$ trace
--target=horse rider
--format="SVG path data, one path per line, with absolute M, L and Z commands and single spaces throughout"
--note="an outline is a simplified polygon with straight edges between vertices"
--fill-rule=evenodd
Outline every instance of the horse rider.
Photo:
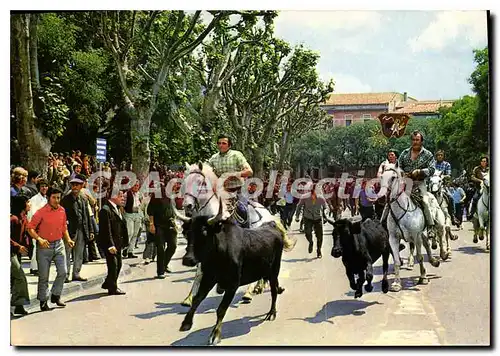
M 436 161 L 435 165 L 435 169 L 443 172 L 442 175 L 443 182 L 451 181 L 451 164 L 444 160 L 445 156 L 444 150 L 440 150 L 436 151 L 435 157 Z M 443 189 L 444 196 L 447 197 L 448 210 L 446 211 L 442 209 L 444 214 L 449 216 L 451 220 L 458 224 L 455 220 L 454 205 L 453 198 L 447 189 Z
M 219 152 L 215 154 L 208 160 L 208 164 L 213 168 L 214 172 L 219 178 L 223 175 L 230 176 L 224 181 L 224 186 L 227 192 L 236 192 L 239 196 L 229 199 L 233 206 L 229 207 L 231 209 L 236 205 L 235 211 L 232 215 L 236 218 L 242 227 L 249 228 L 249 221 L 247 209 L 248 201 L 241 193 L 241 189 L 244 179 L 253 175 L 253 171 L 242 152 L 232 149 L 232 141 L 230 136 L 226 134 L 218 135 L 217 144 Z
M 399 153 L 396 149 L 392 148 L 388 150 L 387 155 L 387 159 L 380 164 L 377 174 L 377 177 L 380 178 L 385 170 L 386 166 L 389 164 L 395 164 L 397 160 Z
M 480 197 L 480 193 L 481 184 L 483 181 L 485 176 L 489 171 L 489 160 L 487 156 L 482 156 L 480 160 L 480 165 L 475 167 L 472 174 L 471 179 L 475 185 L 476 191 L 473 197 L 471 209 L 470 213 L 468 216 L 468 220 L 471 220 L 477 208 L 477 205 Z
M 385 170 L 386 166 L 389 164 L 396 164 L 399 155 L 399 151 L 393 148 L 392 148 L 388 150 L 387 155 L 387 159 L 382 162 L 379 167 L 377 174 L 377 178 L 380 178 Z M 384 209 L 386 202 L 386 198 L 384 197 L 380 197 L 375 203 L 375 212 L 376 216 L 380 219 L 382 217 Z M 378 187 L 379 189 L 379 184 Z
M 418 187 L 419 194 L 423 201 L 422 207 L 426 222 L 427 225 L 429 238 L 435 238 L 434 227 L 434 220 L 430 212 L 429 205 L 429 197 L 425 183 L 425 179 L 433 175 L 435 170 L 435 162 L 434 155 L 428 150 L 423 147 L 424 137 L 422 133 L 418 130 L 414 130 L 411 135 L 412 144 L 410 148 L 405 149 L 401 154 L 398 161 L 399 167 L 404 171 L 405 175 L 413 180 L 414 187 Z M 385 220 L 390 210 L 386 207 L 381 220 L 385 225 Z

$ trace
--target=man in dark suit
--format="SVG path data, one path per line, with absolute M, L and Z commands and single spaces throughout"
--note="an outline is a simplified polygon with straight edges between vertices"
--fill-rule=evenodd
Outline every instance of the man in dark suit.
M 122 295 L 126 293 L 117 287 L 117 281 L 122 265 L 122 256 L 121 252 L 123 248 L 127 247 L 128 243 L 128 236 L 126 223 L 119 208 L 124 205 L 124 192 L 119 190 L 111 192 L 111 196 L 103 205 L 99 213 L 99 221 L 100 227 L 97 241 L 98 245 L 105 253 L 108 274 L 106 279 L 102 286 L 103 289 L 108 289 L 108 295 Z
M 84 250 L 86 246 L 86 242 L 94 240 L 94 232 L 89 210 L 87 198 L 80 193 L 86 180 L 85 176 L 78 174 L 70 181 L 71 187 L 71 192 L 62 199 L 61 204 L 65 210 L 68 222 L 68 231 L 70 236 L 75 243 L 73 250 L 73 266 L 72 281 L 86 281 L 86 278 L 81 277 L 80 272 L 82 268 L 84 254 Z M 67 271 L 67 277 L 65 283 L 69 282 L 70 269 L 71 265 L 70 261 L 71 251 L 70 247 L 66 245 Z

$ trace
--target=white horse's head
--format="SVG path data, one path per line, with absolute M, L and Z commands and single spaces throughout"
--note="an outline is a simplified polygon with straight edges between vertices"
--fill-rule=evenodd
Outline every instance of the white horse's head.
M 443 185 L 443 182 L 442 171 L 436 170 L 433 175 L 429 179 L 429 191 L 434 194 L 440 191 Z
M 217 177 L 209 164 L 201 163 L 190 165 L 186 163 L 185 178 L 183 184 L 183 205 L 186 216 L 191 217 L 195 211 L 197 211 L 202 208 L 207 201 L 213 197 L 217 187 Z
M 380 178 L 380 184 L 381 188 L 380 191 L 379 196 L 382 196 L 394 191 L 395 192 L 399 190 L 399 186 L 402 176 L 402 171 L 399 167 L 397 163 L 393 164 L 388 163 L 390 164 L 385 165 L 384 171 Z

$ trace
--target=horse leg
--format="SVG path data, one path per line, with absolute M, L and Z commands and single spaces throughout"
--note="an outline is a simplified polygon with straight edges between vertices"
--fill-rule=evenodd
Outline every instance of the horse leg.
M 423 245 L 426 250 L 428 256 L 429 262 L 432 266 L 437 268 L 438 267 L 440 266 L 440 260 L 432 256 L 432 251 L 429 244 L 429 240 L 425 232 L 421 232 L 420 235 L 421 240 Z
M 213 346 L 217 344 L 221 341 L 221 328 L 223 319 L 226 313 L 228 308 L 232 301 L 237 290 L 237 288 L 233 288 L 230 290 L 226 290 L 223 298 L 217 310 L 217 321 L 215 326 L 210 335 L 208 343 Z
M 489 251 L 490 249 L 489 233 L 489 227 L 487 227 L 485 232 L 486 236 L 486 251 Z
M 181 304 L 183 306 L 187 307 L 191 307 L 193 300 L 193 296 L 196 296 L 197 293 L 200 286 L 200 285 L 203 275 L 201 268 L 201 263 L 198 263 L 194 281 L 191 289 L 188 295 L 185 299 Z
M 260 279 L 256 284 L 254 290 L 253 288 L 253 293 L 254 295 L 261 294 L 263 293 L 265 289 L 267 284 L 268 284 L 266 280 L 264 279 Z
M 257 285 L 259 283 L 257 282 L 253 283 L 251 283 L 246 290 L 246 291 L 242 299 L 245 304 L 247 304 L 251 302 L 253 298 L 253 292 Z
M 413 242 L 409 242 L 409 247 L 410 245 L 409 252 L 407 265 L 407 269 L 409 270 L 413 270 L 414 266 L 414 254 L 415 246 Z
M 417 237 L 416 242 L 416 249 L 417 259 L 419 263 L 420 267 L 420 276 L 418 282 L 418 284 L 428 284 L 429 282 L 426 276 L 426 270 L 424 264 L 424 260 L 421 249 L 422 245 L 421 235 L 420 237 Z
M 394 262 L 394 280 L 389 289 L 393 292 L 399 292 L 402 288 L 400 277 L 400 269 L 401 263 L 399 251 L 399 239 L 395 237 L 393 233 L 390 233 L 389 239 L 390 247 L 391 248 Z
M 444 230 L 444 227 L 440 225 L 436 225 L 436 229 L 438 240 L 439 238 L 440 252 L 440 256 L 443 261 L 447 260 L 449 256 L 448 255 L 445 249 L 445 239 L 447 238 L 446 234 Z

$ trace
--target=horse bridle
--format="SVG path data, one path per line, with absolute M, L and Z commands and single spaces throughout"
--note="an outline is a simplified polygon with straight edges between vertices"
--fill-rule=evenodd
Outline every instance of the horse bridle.
M 200 207 L 198 199 L 198 197 L 193 194 L 189 193 L 191 192 L 186 192 L 185 195 L 190 196 L 194 199 L 195 203 L 195 209 L 198 211 L 202 210 L 207 206 L 211 199 L 215 196 L 215 192 L 213 192 L 209 199 L 206 202 L 200 209 Z M 206 180 L 206 176 L 201 172 L 197 171 L 193 171 L 189 173 L 188 176 L 192 174 L 197 174 L 202 176 L 204 180 Z

